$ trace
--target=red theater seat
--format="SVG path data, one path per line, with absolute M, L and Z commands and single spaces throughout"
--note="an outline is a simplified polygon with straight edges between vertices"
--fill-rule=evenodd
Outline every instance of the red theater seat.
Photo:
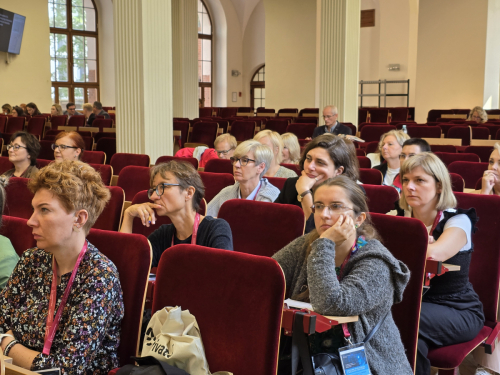
M 37 159 L 37 163 L 36 164 L 38 169 L 42 169 L 43 168 L 52 162 L 54 160 Z
M 25 123 L 26 119 L 25 117 L 10 117 L 7 123 L 6 129 L 5 132 L 6 133 L 12 134 L 24 130 Z
M 287 126 L 286 132 L 292 133 L 296 135 L 298 139 L 302 139 L 311 138 L 315 129 L 318 126 L 314 123 L 293 123 Z
M 234 136 L 238 142 L 242 142 L 249 139 L 251 139 L 255 136 L 256 126 L 255 121 L 242 121 L 234 121 L 231 126 L 230 134 Z
M 478 155 L 482 163 L 483 162 L 489 162 L 489 159 L 491 154 L 493 150 L 493 147 L 489 146 L 470 146 L 466 147 L 464 152 L 466 153 L 470 153 Z
M 104 152 L 100 151 L 89 151 L 85 150 L 84 153 L 81 158 L 82 161 L 91 164 L 105 164 L 106 160 L 106 155 Z
M 124 202 L 124 194 L 123 189 L 117 186 L 108 186 L 107 188 L 110 190 L 111 196 L 109 201 L 101 214 L 95 223 L 93 228 L 103 230 L 114 231 L 118 231 L 119 229 L 121 218 Z
M 421 126 L 417 125 L 415 126 L 408 126 L 407 129 L 408 135 L 413 138 L 441 138 L 441 128 L 434 126 Z
M 476 185 L 477 180 L 483 177 L 484 171 L 488 169 L 488 163 L 471 162 L 461 161 L 452 162 L 448 167 L 449 172 L 459 174 L 464 179 L 465 183 L 465 188 L 470 189 L 474 189 Z
M 285 281 L 280 267 L 274 259 L 235 252 L 190 245 L 178 245 L 165 251 L 160 260 L 157 273 L 152 312 L 156 312 L 166 306 L 179 306 L 191 312 L 196 318 L 201 330 L 206 357 L 212 372 L 221 371 L 228 371 L 238 375 L 267 375 L 276 374 L 283 304 L 285 292 Z
M 28 219 L 32 216 L 33 212 L 32 204 L 32 200 L 34 196 L 28 188 L 27 184 L 30 179 L 18 177 L 11 177 L 5 189 L 6 196 L 4 214 L 7 215 L 21 218 Z
M 192 164 L 197 171 L 198 167 L 198 160 L 195 158 L 182 157 L 168 156 L 160 156 L 156 161 L 155 165 L 157 165 L 161 163 L 166 163 L 173 160 L 182 162 L 186 162 Z
M 363 184 L 378 185 L 382 185 L 383 177 L 382 173 L 379 170 L 375 169 L 360 168 L 360 180 Z
M 215 122 L 197 122 L 193 124 L 191 135 L 189 142 L 194 143 L 205 144 L 210 148 L 214 148 L 214 142 L 217 136 L 218 128 L 218 124 Z
M 14 165 L 10 162 L 8 157 L 4 156 L 0 156 L 0 175 L 13 168 L 14 168 Z
M 2 225 L 0 228 L 0 233 L 5 237 L 9 238 L 17 254 L 21 256 L 24 251 L 28 249 L 32 248 L 36 246 L 36 242 L 33 237 L 32 232 L 32 228 L 27 225 L 27 219 L 3 215 L 2 220 Z
M 106 155 L 106 160 L 107 164 L 109 164 L 113 155 L 116 153 L 116 138 L 114 137 L 108 137 L 107 135 L 97 140 L 96 138 L 96 151 L 101 151 L 105 153 Z
M 27 128 L 27 132 L 34 135 L 35 136 L 40 140 L 42 137 L 45 124 L 45 119 L 42 117 L 34 117 L 29 120 Z
M 69 117 L 67 124 L 67 126 L 72 126 L 77 127 L 78 131 L 80 127 L 84 127 L 86 121 L 85 116 L 81 116 L 75 115 L 77 116 L 73 116 Z M 95 123 L 94 121 L 93 126 L 96 126 Z
M 455 146 L 451 145 L 430 145 L 431 149 L 432 152 L 437 153 L 435 152 L 450 153 L 457 153 L 457 150 Z
M 465 183 L 464 180 L 461 175 L 460 175 L 456 173 L 449 173 L 452 185 L 452 190 L 455 192 L 463 192 L 465 187 Z
M 41 148 L 39 153 L 38 158 L 46 160 L 54 160 L 54 152 L 51 147 L 51 145 L 55 142 L 52 140 L 41 140 L 40 143 Z
M 99 128 L 99 131 L 102 131 L 102 129 L 107 128 L 112 128 L 113 126 L 113 120 L 111 119 L 95 119 L 93 123 L 92 124 L 93 127 L 95 127 Z M 79 115 L 78 117 L 80 117 Z
M 0 115 L 0 133 L 5 133 L 6 124 L 7 124 L 8 117 L 3 115 Z
M 451 153 L 435 152 L 436 156 L 438 156 L 443 162 L 447 167 L 452 163 L 456 161 L 478 162 L 480 161 L 479 157 L 475 154 L 463 153 Z
M 62 115 L 60 116 L 52 116 L 51 119 L 51 129 L 56 130 L 58 130 L 58 127 L 61 126 L 66 126 L 66 124 L 68 120 L 68 116 L 66 115 Z
M 365 126 L 361 131 L 360 138 L 361 138 L 367 142 L 375 141 L 379 141 L 381 136 L 386 133 L 392 130 L 396 130 L 396 127 L 391 125 L 368 125 L 370 126 Z
M 228 186 L 232 186 L 235 182 L 234 178 L 232 174 L 220 173 L 203 172 L 199 172 L 201 178 L 205 187 L 205 195 L 204 197 L 207 202 L 209 202 L 223 189 Z
M 286 133 L 289 121 L 285 119 L 271 119 L 266 122 L 265 128 L 266 130 L 270 130 L 278 132 L 279 134 L 283 134 Z
M 176 130 L 181 131 L 180 142 L 180 148 L 183 148 L 188 138 L 189 128 L 190 126 L 189 121 L 174 121 L 173 124 L 173 130 Z
M 369 213 L 376 213 L 385 214 L 390 211 L 395 209 L 395 204 L 399 199 L 399 195 L 398 191 L 394 188 L 390 186 L 374 185 L 364 184 L 362 185 L 365 190 L 369 209 Z
M 149 167 L 150 163 L 150 159 L 148 155 L 143 154 L 121 153 L 115 153 L 112 157 L 110 163 L 113 169 L 114 175 L 119 175 L 121 171 L 124 167 L 129 166 Z
M 371 161 L 368 157 L 364 156 L 357 156 L 357 159 L 359 163 L 359 167 L 362 168 L 367 168 L 367 169 L 371 168 Z
M 118 356 L 120 360 L 120 366 L 134 363 L 130 356 L 138 356 L 138 352 L 140 333 L 147 282 L 151 265 L 152 253 L 150 245 L 145 237 L 137 235 L 91 229 L 87 238 L 98 250 L 112 261 L 118 270 L 123 296 L 125 313 L 121 323 L 120 342 L 118 349 Z
M 230 160 L 222 159 L 210 159 L 206 164 L 204 170 L 205 172 L 222 173 L 226 173 L 233 174 L 233 167 Z
M 131 201 L 137 193 L 144 190 L 148 190 L 150 187 L 150 168 L 146 167 L 134 166 L 125 166 L 121 171 L 117 182 L 117 186 L 119 186 L 124 190 L 125 194 L 125 201 Z
M 91 166 L 97 171 L 100 173 L 103 183 L 107 186 L 109 186 L 111 182 L 111 179 L 113 175 L 113 170 L 111 166 L 110 165 L 87 163 Z
M 466 146 L 470 145 L 471 137 L 472 135 L 470 126 L 457 126 L 449 129 L 447 134 L 444 138 L 449 138 L 462 139 L 462 146 Z
M 272 177 L 266 177 L 270 183 L 281 191 L 282 190 L 287 179 L 286 178 Z
M 243 252 L 256 255 L 271 256 L 279 250 L 295 239 L 304 234 L 304 214 L 301 208 L 294 205 L 281 204 L 266 202 L 251 201 L 240 199 L 232 199 L 223 203 L 218 214 L 218 218 L 222 218 L 226 220 L 231 227 L 233 238 L 233 247 L 235 251 Z M 246 220 L 241 220 L 241 213 L 245 211 Z M 286 228 L 286 230 L 280 230 L 277 236 L 277 222 L 280 228 Z

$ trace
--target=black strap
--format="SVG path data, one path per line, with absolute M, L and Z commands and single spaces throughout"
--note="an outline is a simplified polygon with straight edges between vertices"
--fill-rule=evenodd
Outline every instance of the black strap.
M 366 344 L 373 336 L 383 323 L 391 311 L 390 309 L 385 315 L 372 329 L 367 335 L 363 341 L 363 343 L 365 343 Z
M 308 334 L 304 332 L 303 320 L 304 312 L 296 312 L 294 320 L 293 330 L 292 337 L 292 370 L 291 374 L 295 375 L 297 371 L 299 360 L 299 356 L 301 361 L 303 369 L 302 375 L 314 375 L 314 370 L 310 353 Z

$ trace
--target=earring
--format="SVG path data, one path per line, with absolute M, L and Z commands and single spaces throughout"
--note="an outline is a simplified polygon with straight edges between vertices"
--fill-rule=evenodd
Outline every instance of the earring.
M 358 229 L 359 227 L 359 225 L 357 224 L 355 224 L 355 228 Z

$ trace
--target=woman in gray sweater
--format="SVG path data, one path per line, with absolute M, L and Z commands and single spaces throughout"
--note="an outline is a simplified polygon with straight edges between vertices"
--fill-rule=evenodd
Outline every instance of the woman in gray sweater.
M 370 222 L 365 195 L 355 182 L 344 176 L 337 176 L 324 182 L 315 190 L 313 207 L 316 229 L 292 242 L 273 256 L 281 266 L 285 275 L 288 294 L 292 299 L 310 302 L 316 312 L 326 315 L 347 316 L 359 315 L 359 321 L 347 324 L 353 343 L 360 343 L 370 331 L 390 310 L 393 304 L 401 302 L 404 290 L 410 278 L 410 273 L 406 265 L 399 261 L 379 242 L 377 232 Z M 372 374 L 388 374 L 409 375 L 413 373 L 406 356 L 399 332 L 390 312 L 380 328 L 366 346 L 366 353 Z M 315 334 L 310 337 L 312 353 L 329 352 L 337 354 L 338 348 L 346 346 L 340 325 L 322 334 Z

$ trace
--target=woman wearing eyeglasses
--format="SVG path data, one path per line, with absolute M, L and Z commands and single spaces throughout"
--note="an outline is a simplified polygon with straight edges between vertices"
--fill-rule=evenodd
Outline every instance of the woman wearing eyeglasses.
M 268 202 L 272 202 L 279 196 L 279 189 L 272 185 L 268 181 L 264 176 L 266 172 L 273 160 L 273 155 L 269 147 L 263 145 L 259 142 L 255 140 L 248 140 L 243 142 L 235 149 L 233 157 L 230 159 L 233 165 L 233 172 L 236 183 L 223 189 L 209 202 L 207 210 L 207 215 L 216 217 L 222 204 L 226 201 L 232 199 L 244 199 Z
M 84 141 L 80 134 L 76 132 L 72 131 L 72 132 L 59 132 L 55 138 L 54 144 L 52 144 L 52 148 L 54 151 L 54 157 L 55 161 L 59 162 L 63 160 L 81 160 L 81 156 L 83 155 L 85 147 Z
M 11 142 L 7 147 L 10 162 L 14 164 L 14 168 L 7 171 L 2 176 L 9 177 L 14 176 L 16 177 L 31 178 L 38 172 L 38 168 L 36 166 L 36 159 L 39 154 L 41 146 L 37 138 L 31 134 L 23 131 L 22 132 L 18 132 L 12 135 Z
M 410 273 L 406 265 L 399 261 L 381 243 L 376 229 L 372 226 L 364 193 L 356 182 L 344 175 L 325 180 L 315 190 L 312 204 L 315 220 L 315 229 L 310 233 L 298 238 L 278 252 L 273 257 L 282 267 L 286 281 L 287 298 L 311 303 L 315 312 L 325 315 L 344 316 L 359 315 L 359 320 L 344 326 L 338 325 L 323 333 L 317 333 L 311 336 L 311 354 L 327 353 L 338 354 L 338 349 L 346 346 L 345 339 L 347 329 L 353 344 L 360 343 L 377 323 L 385 319 L 365 348 L 368 363 L 372 374 L 414 374 L 408 362 L 398 329 L 390 312 L 393 305 L 402 301 L 404 290 L 410 278 Z
M 198 173 L 190 163 L 174 161 L 153 166 L 150 172 L 150 184 L 152 188 L 147 192 L 152 203 L 132 205 L 125 211 L 122 225 L 120 231 L 124 233 L 132 233 L 133 221 L 136 217 L 140 219 L 143 225 L 148 226 L 155 223 L 157 216 L 168 216 L 173 224 L 162 225 L 148 237 L 153 249 L 152 267 L 157 267 L 162 252 L 173 245 L 190 243 L 213 248 L 233 250 L 232 235 L 229 224 L 224 219 L 216 219 L 210 216 L 203 216 L 198 213 L 205 190 L 202 180 Z

